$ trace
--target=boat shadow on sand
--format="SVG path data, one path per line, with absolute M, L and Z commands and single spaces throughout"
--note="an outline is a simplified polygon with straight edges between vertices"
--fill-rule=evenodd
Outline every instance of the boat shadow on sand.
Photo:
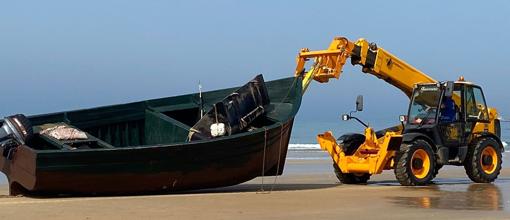
M 208 194 L 242 193 L 266 193 L 282 191 L 293 191 L 310 190 L 330 188 L 338 186 L 340 184 L 311 184 L 307 183 L 303 184 L 299 183 L 288 183 L 282 184 L 278 183 L 274 184 L 270 183 L 261 184 L 251 183 L 237 185 L 217 188 L 205 189 L 171 192 L 167 191 L 153 192 L 147 192 L 119 194 L 106 193 L 104 194 L 94 194 L 72 193 L 66 193 L 56 194 L 50 193 L 46 194 L 42 193 L 25 193 L 23 197 L 38 199 L 63 198 L 93 197 L 118 197 L 141 196 L 150 196 L 173 195 L 185 195 Z M 21 195 L 17 196 L 0 195 L 0 198 L 12 198 L 21 197 Z
M 288 184 L 280 184 L 278 183 L 274 185 L 270 183 L 262 185 L 260 184 L 254 184 L 250 183 L 248 184 L 243 184 L 235 186 L 221 188 L 215 189 L 207 189 L 196 191 L 190 193 L 227 193 L 250 192 L 256 192 L 267 193 L 273 191 L 292 191 L 311 190 L 320 189 L 331 188 L 339 186 L 339 184 L 308 184 L 310 183 L 302 184 L 298 183 L 294 184 L 286 183 Z

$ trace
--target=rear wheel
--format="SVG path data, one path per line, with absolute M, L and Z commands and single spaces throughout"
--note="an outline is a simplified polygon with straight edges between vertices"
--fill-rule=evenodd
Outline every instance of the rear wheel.
M 497 178 L 499 174 L 501 169 L 502 157 L 501 146 L 495 139 L 490 137 L 478 139 L 473 145 L 472 144 L 469 148 L 468 152 L 464 165 L 466 173 L 471 180 L 478 183 L 486 183 L 493 182 Z
M 444 166 L 439 164 L 438 164 L 436 160 L 436 165 L 434 171 L 432 179 L 436 178 L 437 174 L 438 176 L 439 170 Z
M 397 164 L 394 170 L 396 178 L 401 183 L 399 184 L 407 186 L 424 185 L 430 183 L 437 173 L 436 166 L 436 161 L 435 156 L 429 143 L 423 140 L 417 140 L 409 144 L 402 144 L 400 150 L 397 154 L 396 160 Z
M 341 183 L 344 184 L 366 184 L 368 180 L 369 180 L 371 175 L 367 173 L 343 173 L 337 164 L 333 164 L 334 169 L 336 176 Z

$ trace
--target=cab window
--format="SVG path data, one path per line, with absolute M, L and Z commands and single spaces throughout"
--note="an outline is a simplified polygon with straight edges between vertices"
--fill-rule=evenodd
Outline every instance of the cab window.
M 489 120 L 488 116 L 488 112 L 483 94 L 480 88 L 476 87 L 468 86 L 466 88 L 466 98 L 465 96 L 466 104 L 466 111 L 467 119 L 472 120 L 488 121 Z
M 420 86 L 414 90 L 409 111 L 408 123 L 413 124 L 417 124 L 421 125 L 428 124 L 434 124 L 436 117 L 437 113 L 437 109 L 441 96 L 441 92 L 439 88 L 435 85 L 428 85 Z

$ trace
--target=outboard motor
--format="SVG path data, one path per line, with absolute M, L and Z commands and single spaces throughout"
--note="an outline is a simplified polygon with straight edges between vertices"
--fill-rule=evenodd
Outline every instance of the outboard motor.
M 24 144 L 32 138 L 33 134 L 33 129 L 31 123 L 25 115 L 21 114 L 9 116 L 4 118 L 3 124 L 0 128 L 0 145 L 3 149 L 3 156 L 9 159 L 12 159 L 12 154 L 15 148 L 19 146 Z

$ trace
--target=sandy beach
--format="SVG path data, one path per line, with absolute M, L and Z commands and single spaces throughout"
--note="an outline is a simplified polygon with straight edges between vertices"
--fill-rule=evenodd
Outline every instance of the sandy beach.
M 391 171 L 373 177 L 368 185 L 340 185 L 333 174 L 329 160 L 288 160 L 284 175 L 277 178 L 276 185 L 274 177 L 259 178 L 236 186 L 175 194 L 109 197 L 49 198 L 9 197 L 7 186 L 0 187 L 0 219 L 213 219 L 392 219 L 506 219 L 510 219 L 510 169 L 504 168 L 500 177 L 494 184 L 475 184 L 469 181 L 461 167 L 449 167 L 442 170 L 432 186 L 420 187 L 401 187 L 395 180 Z

